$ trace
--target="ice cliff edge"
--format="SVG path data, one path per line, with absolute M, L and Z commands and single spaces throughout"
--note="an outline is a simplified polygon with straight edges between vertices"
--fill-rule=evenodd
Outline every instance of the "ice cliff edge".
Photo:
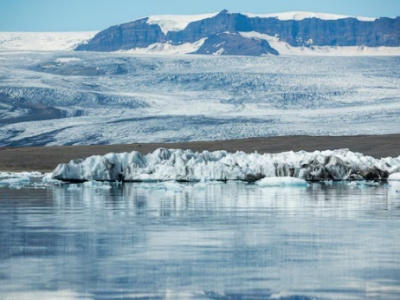
M 260 154 L 256 153 L 248 154 L 243 152 L 229 153 L 225 151 L 205 152 L 194 152 L 190 150 L 168 149 L 161 148 L 151 153 L 144 155 L 136 151 L 129 153 L 110 153 L 103 156 L 92 156 L 85 159 L 73 160 L 67 164 L 61 164 L 52 172 L 52 178 L 64 181 L 79 182 L 94 180 L 99 181 L 123 181 L 130 182 L 153 181 L 168 181 L 172 180 L 186 182 L 193 182 L 207 180 L 220 181 L 237 180 L 253 182 L 266 177 L 292 177 L 304 179 L 308 181 L 343 180 L 387 180 L 389 175 L 400 171 L 400 157 L 378 159 L 358 153 L 352 152 L 347 149 L 309 152 L 287 152 L 276 154 Z

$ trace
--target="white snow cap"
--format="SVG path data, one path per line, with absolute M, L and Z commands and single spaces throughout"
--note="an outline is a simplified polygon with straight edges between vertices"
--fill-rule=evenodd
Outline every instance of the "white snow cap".
M 153 24 L 159 25 L 163 33 L 166 34 L 170 31 L 179 31 L 183 30 L 187 27 L 189 23 L 193 22 L 198 21 L 216 16 L 219 13 L 210 13 L 212 14 L 189 15 L 166 15 L 150 16 L 146 22 L 150 25 L 155 25 Z
M 170 31 L 179 31 L 183 30 L 187 27 L 189 23 L 209 18 L 215 17 L 219 12 L 215 13 L 194 15 L 162 15 L 150 16 L 146 22 L 150 25 L 159 25 L 163 33 L 166 34 Z M 316 18 L 324 20 L 335 20 L 349 18 L 355 18 L 361 21 L 367 21 L 372 22 L 376 20 L 376 18 L 360 17 L 322 13 L 308 12 L 282 12 L 284 13 L 260 14 L 256 14 L 248 13 L 242 14 L 248 17 L 273 18 L 277 18 L 280 20 L 296 20 L 298 21 L 309 18 Z M 233 12 L 226 12 L 230 14 Z
M 52 178 L 69 181 L 87 181 L 91 180 L 106 181 L 168 181 L 172 180 L 181 181 L 205 181 L 209 180 L 220 181 L 232 180 L 255 181 L 267 177 L 291 177 L 314 181 L 327 180 L 340 180 L 387 179 L 388 175 L 400 171 L 400 158 L 389 158 L 378 160 L 360 153 L 354 153 L 346 149 L 330 151 L 301 152 L 287 152 L 276 154 L 260 154 L 256 153 L 248 154 L 242 152 L 230 153 L 226 151 L 205 152 L 194 152 L 190 150 L 170 149 L 171 150 L 160 148 L 152 153 L 144 155 L 136 151 L 129 153 L 110 153 L 104 156 L 92 156 L 84 160 L 72 161 L 68 164 L 61 164 L 53 171 Z
M 342 15 L 330 14 L 326 13 L 306 12 L 300 12 L 296 11 L 294 12 L 273 13 L 271 14 L 253 14 L 249 13 L 243 14 L 248 17 L 271 18 L 276 18 L 283 21 L 286 20 L 293 20 L 300 21 L 305 19 L 314 18 L 325 20 L 336 20 L 348 18 L 355 18 L 360 21 L 372 22 L 376 20 L 376 18 L 362 17 Z

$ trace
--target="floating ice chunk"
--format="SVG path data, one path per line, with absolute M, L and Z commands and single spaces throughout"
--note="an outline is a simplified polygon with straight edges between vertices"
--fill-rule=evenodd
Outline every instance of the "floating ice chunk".
M 400 172 L 396 173 L 394 173 L 389 176 L 388 180 L 391 181 L 400 181 Z
M 308 186 L 307 182 L 303 179 L 290 177 L 266 177 L 256 182 L 256 184 L 262 187 L 274 187 L 293 186 Z
M 7 187 L 12 188 L 19 189 L 23 186 L 29 185 L 30 181 L 30 178 L 26 175 L 29 173 L 18 173 L 0 172 L 0 187 Z
M 0 172 L 0 187 L 7 187 L 15 189 L 20 189 L 20 188 L 29 186 L 35 188 L 45 188 L 46 186 L 42 183 L 37 183 L 44 175 L 39 172 Z M 49 180 L 56 181 L 52 179 L 48 173 Z
M 25 183 L 26 184 L 30 182 L 30 181 L 29 177 L 18 177 L 16 178 L 10 178 L 2 179 L 0 180 L 0 184 L 4 184 L 10 185 L 21 184 Z
M 52 178 L 65 181 L 119 181 L 142 182 L 173 181 L 191 182 L 206 181 L 220 181 L 237 180 L 253 182 L 265 177 L 293 177 L 303 179 L 307 181 L 346 180 L 386 180 L 390 173 L 400 172 L 400 158 L 390 158 L 378 160 L 360 153 L 355 153 L 346 149 L 309 152 L 302 151 L 298 152 L 287 152 L 275 154 L 260 154 L 256 153 L 248 154 L 242 152 L 230 153 L 226 151 L 205 152 L 194 152 L 190 150 L 170 149 L 171 150 L 161 148 L 151 153 L 144 155 L 136 151 L 129 153 L 110 153 L 104 156 L 92 156 L 82 160 L 74 160 L 67 164 L 61 164 L 53 171 Z
M 77 184 L 70 184 L 69 186 L 68 184 L 67 190 L 75 191 L 76 190 L 80 190 L 81 188 L 82 187 Z
M 43 175 L 42 173 L 38 172 L 0 172 L 0 180 L 11 178 L 35 178 L 42 177 Z
M 84 188 L 103 189 L 111 189 L 112 187 L 110 183 L 106 182 L 96 181 L 92 180 L 90 181 L 84 182 L 83 185 Z
M 62 181 L 52 178 L 52 173 L 46 173 L 42 178 L 42 182 L 45 184 L 57 184 L 62 183 Z
M 352 181 L 354 182 L 349 182 L 348 185 L 349 187 L 361 189 L 373 187 L 376 187 L 380 185 L 380 182 L 372 181 Z

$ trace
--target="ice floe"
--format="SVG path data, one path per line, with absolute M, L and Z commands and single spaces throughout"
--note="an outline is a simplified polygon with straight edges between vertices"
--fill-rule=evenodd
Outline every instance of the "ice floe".
M 400 172 L 396 173 L 394 173 L 390 174 L 389 178 L 387 179 L 390 181 L 400 181 Z
M 67 164 L 60 164 L 53 172 L 51 178 L 58 180 L 74 182 L 94 181 L 120 181 L 137 182 L 170 181 L 194 182 L 201 181 L 221 181 L 236 180 L 254 182 L 267 177 L 290 177 L 302 179 L 307 181 L 344 180 L 387 180 L 389 175 L 400 171 L 400 157 L 379 159 L 353 152 L 347 149 L 307 152 L 303 151 L 297 152 L 287 152 L 276 154 L 261 154 L 255 153 L 247 154 L 243 152 L 230 153 L 226 151 L 205 152 L 194 152 L 190 150 L 168 149 L 161 148 L 146 155 L 136 151 L 129 153 L 110 153 L 103 156 L 92 156 L 85 159 L 73 160 Z
M 18 189 L 31 184 L 31 178 L 39 178 L 43 176 L 44 175 L 39 172 L 0 172 L 0 187 L 5 187 L 14 188 Z

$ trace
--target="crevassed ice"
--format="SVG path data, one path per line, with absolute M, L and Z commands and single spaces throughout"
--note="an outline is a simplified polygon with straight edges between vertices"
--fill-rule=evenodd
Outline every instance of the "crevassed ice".
M 400 172 L 400 157 L 379 159 L 352 152 L 347 149 L 309 152 L 302 151 L 298 152 L 287 152 L 276 154 L 261 154 L 255 153 L 247 154 L 243 152 L 230 153 L 226 151 L 205 152 L 194 152 L 190 150 L 168 149 L 161 148 L 146 155 L 136 151 L 129 153 L 110 153 L 103 156 L 93 156 L 79 160 L 73 160 L 67 164 L 61 164 L 52 172 L 52 178 L 67 181 L 87 181 L 91 180 L 104 181 L 167 181 L 171 180 L 182 181 L 202 181 L 213 180 L 217 181 L 238 180 L 253 182 L 266 177 L 294 177 L 310 181 L 331 180 L 386 180 L 390 174 Z

